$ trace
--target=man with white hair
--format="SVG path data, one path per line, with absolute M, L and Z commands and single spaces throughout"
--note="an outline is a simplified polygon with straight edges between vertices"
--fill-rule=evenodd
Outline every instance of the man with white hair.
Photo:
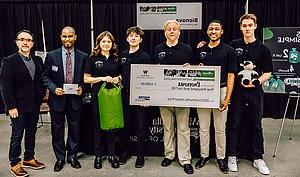
M 190 137 L 189 118 L 190 108 L 182 107 L 170 107 L 160 106 L 160 112 L 163 123 L 164 131 L 164 141 L 165 157 L 160 165 L 167 168 L 175 158 L 176 150 L 177 145 L 179 162 L 184 168 L 184 172 L 188 174 L 193 174 L 194 170 L 191 164 L 190 141 Z M 181 28 L 180 24 L 175 20 L 167 20 L 164 25 L 164 32 L 166 39 L 166 41 L 158 45 L 154 49 L 153 56 L 157 64 L 178 65 L 184 65 L 190 63 L 193 57 L 192 47 L 179 41 L 180 32 Z M 177 135 L 177 139 L 175 133 L 175 123 L 176 121 Z

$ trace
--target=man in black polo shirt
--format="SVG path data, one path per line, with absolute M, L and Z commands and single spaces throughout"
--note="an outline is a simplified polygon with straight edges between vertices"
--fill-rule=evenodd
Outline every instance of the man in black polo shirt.
M 191 164 L 190 141 L 189 116 L 190 108 L 180 107 L 166 107 L 160 106 L 160 112 L 163 123 L 164 131 L 164 141 L 165 157 L 160 165 L 167 168 L 175 158 L 176 150 L 176 144 L 177 142 L 178 156 L 179 162 L 184 168 L 185 173 L 192 174 L 194 170 Z M 164 25 L 164 33 L 167 41 L 158 45 L 154 48 L 153 55 L 155 60 L 157 64 L 178 65 L 183 65 L 191 62 L 193 55 L 191 47 L 186 44 L 179 42 L 180 31 L 181 27 L 179 23 L 175 20 L 167 20 Z M 177 141 L 176 143 L 175 128 L 175 121 L 177 126 Z
M 122 83 L 124 87 L 122 90 L 123 98 L 124 117 L 125 125 L 121 133 L 120 137 L 121 153 L 119 161 L 120 165 L 125 164 L 130 156 L 130 150 L 129 137 L 132 130 L 134 130 L 137 137 L 137 147 L 136 149 L 137 157 L 135 165 L 136 168 L 140 168 L 144 166 L 144 157 L 145 141 L 147 133 L 148 128 L 147 115 L 147 107 L 134 105 L 129 105 L 130 81 L 130 74 L 131 64 L 147 64 L 151 63 L 151 57 L 139 47 L 142 40 L 144 33 L 139 27 L 135 26 L 128 29 L 126 33 L 127 37 L 127 41 L 129 45 L 129 49 L 123 51 L 120 56 L 121 60 L 122 68 Z
M 214 20 L 209 23 L 207 30 L 207 34 L 209 38 L 209 43 L 198 50 L 199 58 L 197 62 L 201 65 L 221 66 L 220 99 L 220 108 L 198 108 L 197 110 L 199 121 L 200 128 L 199 132 L 200 136 L 200 148 L 201 153 L 200 160 L 196 163 L 195 168 L 202 168 L 208 160 L 209 154 L 210 129 L 211 117 L 211 113 L 213 113 L 214 124 L 215 132 L 215 137 L 217 160 L 218 165 L 220 170 L 224 173 L 228 173 L 228 169 L 227 165 L 225 161 L 226 139 L 225 131 L 227 116 L 227 107 L 230 100 L 231 94 L 233 89 L 234 81 L 235 76 L 234 75 L 237 69 L 236 61 L 234 55 L 234 49 L 220 40 L 223 33 L 223 26 L 221 22 L 217 20 Z
M 230 171 L 237 171 L 237 162 L 236 158 L 239 129 L 241 121 L 245 118 L 251 119 L 252 127 L 250 131 L 251 135 L 250 139 L 251 143 L 252 157 L 254 161 L 253 166 L 258 169 L 261 174 L 268 175 L 270 172 L 264 161 L 262 154 L 264 153 L 263 144 L 263 134 L 261 120 L 262 122 L 263 104 L 263 91 L 261 85 L 270 78 L 271 72 L 273 71 L 271 54 L 269 50 L 263 43 L 256 39 L 254 31 L 257 27 L 257 17 L 253 14 L 244 14 L 239 21 L 241 30 L 243 34 L 243 38 L 231 41 L 231 46 L 235 47 L 235 53 L 239 65 L 238 72 L 239 70 L 238 77 L 236 80 L 232 98 L 232 104 L 233 112 L 232 116 L 228 121 L 228 166 Z M 251 78 L 245 79 L 245 74 L 251 72 Z M 247 105 L 248 115 L 243 115 Z

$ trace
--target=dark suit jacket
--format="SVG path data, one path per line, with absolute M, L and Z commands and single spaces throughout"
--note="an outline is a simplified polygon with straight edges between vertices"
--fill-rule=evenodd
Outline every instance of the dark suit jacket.
M 44 91 L 42 82 L 41 77 L 42 63 L 42 59 L 38 57 L 31 56 L 35 64 L 35 75 L 33 81 L 28 70 L 19 53 L 17 52 L 2 59 L 1 65 L 0 84 L 1 91 L 6 110 L 11 110 L 9 109 L 17 108 L 19 113 L 26 113 L 31 112 L 35 109 L 38 109 L 44 94 Z
M 69 95 L 58 96 L 54 93 L 56 88 L 63 88 L 64 81 L 65 76 L 64 71 L 62 59 L 62 48 L 58 48 L 58 49 L 48 52 L 46 57 L 44 66 L 43 68 L 42 77 L 44 85 L 49 89 L 49 98 L 48 102 L 50 109 L 61 112 L 65 110 L 66 102 L 66 97 L 68 96 L 71 100 L 73 110 L 78 110 L 82 108 L 82 96 L 74 95 Z M 75 64 L 74 73 L 73 84 L 77 84 L 82 87 L 83 85 L 83 70 L 85 61 L 89 56 L 85 53 L 75 49 L 74 51 L 75 57 Z

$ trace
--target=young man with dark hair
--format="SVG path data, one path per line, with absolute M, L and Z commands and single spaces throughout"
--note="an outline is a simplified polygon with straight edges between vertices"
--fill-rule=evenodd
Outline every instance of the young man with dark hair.
M 220 170 L 224 173 L 228 173 L 228 169 L 227 164 L 225 161 L 226 139 L 225 131 L 227 118 L 227 109 L 230 99 L 233 88 L 235 78 L 234 73 L 236 72 L 237 68 L 236 60 L 234 56 L 234 49 L 221 41 L 221 37 L 224 33 L 223 26 L 221 22 L 217 20 L 214 20 L 209 23 L 207 30 L 207 35 L 209 39 L 209 43 L 206 45 L 198 49 L 199 58 L 197 63 L 201 65 L 216 66 L 221 66 L 220 94 L 221 95 L 220 102 L 220 108 L 197 108 L 198 115 L 200 128 L 199 130 L 200 138 L 200 147 L 201 151 L 200 160 L 195 164 L 195 169 L 202 168 L 209 159 L 210 130 L 211 118 L 211 113 L 213 113 L 214 126 L 215 130 L 216 153 L 217 157 L 217 161 Z
M 144 165 L 144 157 L 145 153 L 144 151 L 145 147 L 145 143 L 147 136 L 148 125 L 147 114 L 147 107 L 142 105 L 129 105 L 130 91 L 130 74 L 131 64 L 147 64 L 151 63 L 151 57 L 145 52 L 141 49 L 140 45 L 142 41 L 144 33 L 141 28 L 136 26 L 128 29 L 126 33 L 126 38 L 129 45 L 128 49 L 123 51 L 120 56 L 121 60 L 122 68 L 122 81 L 123 87 L 122 91 L 123 97 L 123 106 L 125 126 L 121 132 L 121 153 L 119 161 L 121 165 L 125 164 L 130 156 L 130 145 L 129 140 L 131 131 L 134 130 L 137 137 L 137 149 L 136 147 L 137 158 L 135 164 L 135 168 L 142 168 Z
M 273 70 L 272 63 L 272 59 L 270 51 L 262 42 L 256 39 L 255 35 L 255 31 L 257 27 L 257 17 L 253 14 L 245 14 L 239 19 L 241 33 L 242 32 L 244 37 L 234 40 L 230 44 L 235 50 L 235 55 L 237 58 L 239 68 L 232 97 L 232 106 L 233 112 L 232 116 L 228 121 L 228 166 L 230 171 L 237 171 L 237 153 L 238 137 L 240 125 L 244 118 L 249 118 L 252 124 L 251 132 L 251 146 L 253 162 L 253 166 L 258 169 L 261 174 L 268 175 L 270 172 L 263 159 L 264 148 L 263 147 L 263 131 L 261 121 L 262 123 L 263 105 L 263 91 L 261 85 L 269 79 Z M 245 71 L 245 65 L 252 64 L 253 78 L 247 80 L 243 79 L 243 74 Z M 247 104 L 248 116 L 244 115 L 246 108 Z

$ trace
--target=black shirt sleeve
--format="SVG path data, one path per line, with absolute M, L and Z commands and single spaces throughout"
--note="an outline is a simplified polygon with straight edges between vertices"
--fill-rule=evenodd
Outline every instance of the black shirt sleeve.
M 3 58 L 1 61 L 1 67 L 0 82 L 0 86 L 3 100 L 6 106 L 7 110 L 14 109 L 12 108 L 17 108 L 17 104 L 14 92 L 13 85 L 14 85 L 13 83 L 14 73 L 12 69 L 14 67 L 11 63 L 9 59 L 10 58 Z
M 233 49 L 229 52 L 228 53 L 228 72 L 231 73 L 236 73 L 238 69 L 237 64 L 237 59 L 234 53 L 234 49 Z
M 159 62 L 159 58 L 158 57 L 159 53 L 157 45 L 155 48 L 154 46 L 153 55 L 153 60 L 154 64 L 158 64 Z
M 262 71 L 265 73 L 274 71 L 273 70 L 273 66 L 271 53 L 269 49 L 265 46 L 264 45 L 265 49 L 264 54 L 262 61 Z
M 189 45 L 188 47 L 188 54 L 189 58 L 187 63 L 192 64 L 195 62 L 195 56 L 193 52 L 193 50 Z
M 150 64 L 154 63 L 150 55 L 149 54 L 145 52 L 144 54 L 145 54 L 144 64 Z
M 87 59 L 86 58 L 84 69 L 84 73 L 91 74 L 91 76 L 93 72 L 92 71 L 92 58 L 91 57 Z

